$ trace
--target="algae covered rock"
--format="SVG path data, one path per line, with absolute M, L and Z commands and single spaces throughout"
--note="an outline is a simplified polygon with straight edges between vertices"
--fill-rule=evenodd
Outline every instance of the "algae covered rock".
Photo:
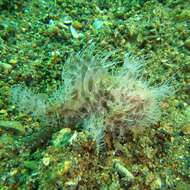
M 71 143 L 72 142 L 72 138 L 74 134 L 71 130 L 70 128 L 65 128 L 59 131 L 59 132 L 54 135 L 55 136 L 52 141 L 53 145 L 56 147 L 63 147 Z
M 135 178 L 134 179 L 134 175 L 120 162 L 122 161 L 116 160 L 113 161 L 113 166 L 121 178 L 121 182 L 122 186 L 126 187 L 124 188 L 129 188 L 132 184 L 133 183 Z
M 25 132 L 25 128 L 20 122 L 16 121 L 10 121 L 0 120 L 0 128 L 4 129 L 5 130 L 15 132 L 20 134 L 24 134 Z

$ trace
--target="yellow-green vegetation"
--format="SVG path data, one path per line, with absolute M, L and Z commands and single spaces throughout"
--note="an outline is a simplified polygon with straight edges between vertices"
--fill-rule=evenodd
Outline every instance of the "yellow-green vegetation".
M 166 189 L 186 190 L 190 189 L 190 151 L 189 147 L 190 141 L 190 118 L 189 95 L 190 48 L 189 44 L 190 28 L 190 6 L 188 1 L 176 0 L 150 0 L 146 1 L 140 0 L 127 1 L 99 0 L 92 1 L 88 0 L 64 0 L 46 0 L 18 1 L 0 0 L 0 150 L 0 189 L 4 190 L 15 189 L 37 189 L 41 190 L 52 189 L 89 189 L 112 190 L 128 189 L 133 190 L 140 189 L 149 190 Z M 93 126 L 103 126 L 102 116 L 88 117 L 81 121 L 71 117 L 65 120 L 54 113 L 60 113 L 60 101 L 68 97 L 56 97 L 63 89 L 59 87 L 67 84 L 63 69 L 72 73 L 68 76 L 73 77 L 78 65 L 73 67 L 74 71 L 67 68 L 67 61 L 74 55 L 94 42 L 97 52 L 114 52 L 108 59 L 112 64 L 117 59 L 117 65 L 105 72 L 112 78 L 123 66 L 124 55 L 128 53 L 142 60 L 143 70 L 140 80 L 149 81 L 146 92 L 150 90 L 150 86 L 156 86 L 163 83 L 168 83 L 176 92 L 162 101 L 160 105 L 162 110 L 161 117 L 153 122 L 148 123 L 152 126 L 125 131 L 120 139 L 118 131 L 114 135 L 105 129 L 102 140 L 102 132 L 96 133 Z M 86 94 L 91 88 L 91 78 L 86 74 L 82 81 L 87 85 L 83 98 L 95 98 Z M 49 123 L 46 117 L 46 100 L 52 100 Z M 10 101 L 12 89 L 16 90 L 16 98 L 14 103 Z M 94 69 L 86 73 L 96 76 L 98 72 Z M 86 113 L 84 109 L 80 109 L 79 117 Z M 76 77 L 80 77 L 83 70 L 79 69 Z M 98 112 L 99 104 L 95 104 L 97 108 L 91 113 Z M 94 134 L 100 134 L 99 143 Z M 96 83 L 98 83 L 101 78 L 99 73 Z M 27 103 L 23 105 L 19 104 L 20 100 Z M 100 149 L 97 155 L 97 141 Z M 144 88 L 144 84 L 140 84 L 140 89 Z M 111 83 L 106 78 L 106 85 Z M 71 108 L 75 106 L 70 102 Z M 117 101 L 118 96 L 114 92 Z M 84 125 L 86 130 L 82 130 Z

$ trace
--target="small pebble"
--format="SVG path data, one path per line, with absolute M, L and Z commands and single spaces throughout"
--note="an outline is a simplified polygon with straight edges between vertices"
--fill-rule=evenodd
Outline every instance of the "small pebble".
M 190 38 L 189 38 L 184 42 L 184 46 L 189 50 L 190 50 Z
M 2 69 L 4 73 L 5 74 L 6 74 L 10 73 L 13 67 L 11 67 L 13 66 L 7 63 L 0 62 L 0 69 Z
M 11 59 L 9 62 L 10 64 L 15 65 L 17 64 L 17 60 L 15 59 Z
M 45 159 L 44 157 L 42 161 L 45 166 L 48 166 L 50 162 L 50 158 L 49 157 L 45 157 Z

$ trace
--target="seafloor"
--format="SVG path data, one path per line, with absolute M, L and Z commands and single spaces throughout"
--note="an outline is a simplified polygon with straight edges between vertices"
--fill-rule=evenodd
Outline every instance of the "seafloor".
M 135 190 L 190 190 L 190 185 L 190 73 L 190 0 L 131 0 L 8 0 L 0 0 L 0 190 L 76 190 L 120 190 L 124 189 Z M 61 83 L 61 71 L 65 61 L 70 54 L 79 51 L 92 42 L 101 53 L 102 49 L 109 51 L 117 50 L 118 59 L 122 60 L 126 52 L 144 60 L 144 71 L 143 78 L 149 80 L 150 84 L 155 85 L 162 83 L 166 83 L 173 88 L 174 93 L 164 100 L 161 104 L 162 115 L 160 120 L 157 124 L 146 127 L 143 131 L 129 131 L 124 142 L 111 138 L 107 133 L 104 140 L 106 145 L 103 152 L 96 152 L 95 142 L 82 130 L 77 127 L 64 126 L 59 130 L 51 130 L 42 125 L 29 114 L 17 111 L 17 106 L 10 101 L 12 86 L 22 84 L 48 95 L 57 89 Z M 39 131 L 38 136 L 34 131 Z M 45 143 L 40 139 L 46 139 Z

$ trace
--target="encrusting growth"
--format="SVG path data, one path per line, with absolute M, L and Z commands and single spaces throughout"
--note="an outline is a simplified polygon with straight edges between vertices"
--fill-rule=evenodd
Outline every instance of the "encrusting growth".
M 20 85 L 14 86 L 12 90 L 12 99 L 18 110 L 26 113 L 30 113 L 39 120 L 46 126 L 51 127 L 56 127 L 60 128 L 71 124 L 75 125 L 80 124 L 81 128 L 88 131 L 97 143 L 100 148 L 106 131 L 112 134 L 114 138 L 125 138 L 126 131 L 132 128 L 141 126 L 143 127 L 147 127 L 157 122 L 160 117 L 160 101 L 169 94 L 169 87 L 166 85 L 161 85 L 158 87 L 153 87 L 149 86 L 148 82 L 144 81 L 141 73 L 143 64 L 128 54 L 126 55 L 124 64 L 118 67 L 117 60 L 113 59 L 112 54 L 104 51 L 101 53 L 90 47 L 78 53 L 71 55 L 67 60 L 63 66 L 62 78 L 63 82 L 62 86 L 48 98 L 40 94 L 36 94 L 27 88 Z

